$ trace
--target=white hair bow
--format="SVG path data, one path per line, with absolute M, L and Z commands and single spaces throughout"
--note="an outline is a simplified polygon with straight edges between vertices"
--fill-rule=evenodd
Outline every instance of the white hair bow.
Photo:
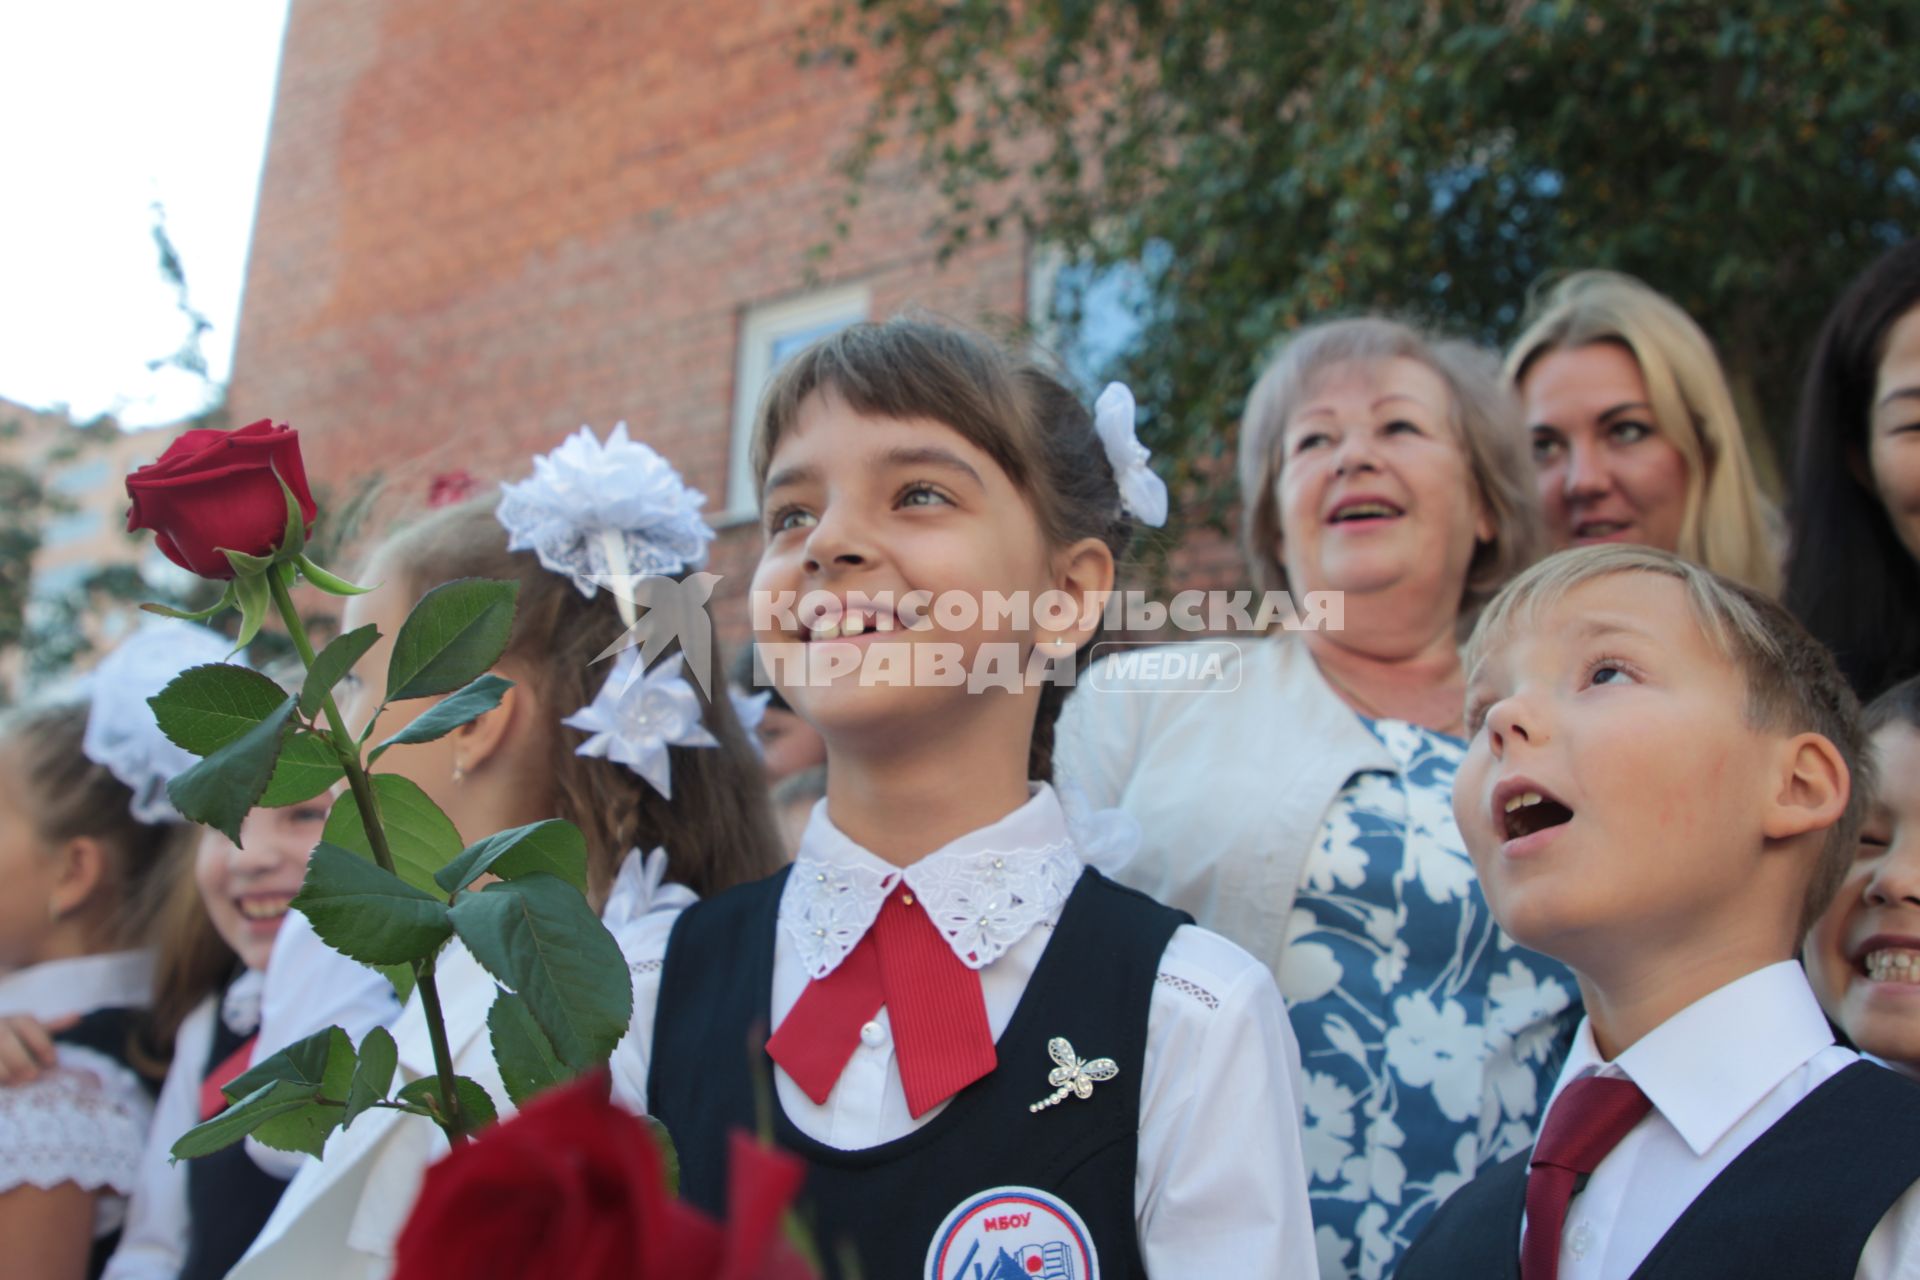
M 771 693 L 767 691 L 751 694 L 745 693 L 729 686 L 729 694 L 733 708 L 750 742 L 754 745 L 756 752 L 764 758 L 764 746 L 761 742 L 756 731 L 763 721 L 771 699 Z
M 231 640 L 204 627 L 176 620 L 149 620 L 108 654 L 87 677 L 89 711 L 81 749 L 90 761 L 103 766 L 132 791 L 131 812 L 143 824 L 181 820 L 181 816 L 168 799 L 167 783 L 198 761 L 198 757 L 169 740 L 162 731 L 148 702 L 187 668 L 225 661 L 233 647 Z
M 1145 525 L 1158 528 L 1164 525 L 1168 514 L 1168 492 L 1165 483 L 1148 465 L 1150 451 L 1138 441 L 1135 428 L 1135 399 L 1124 383 L 1109 383 L 1095 403 L 1094 424 L 1119 487 L 1122 509 Z
M 651 447 L 629 439 L 624 421 L 615 426 L 603 445 L 585 425 L 554 450 L 533 460 L 534 474 L 526 480 L 503 485 L 496 516 L 510 536 L 509 550 L 535 550 L 545 568 L 570 576 L 583 595 L 591 599 L 604 582 L 614 593 L 623 618 L 632 627 L 636 610 L 630 593 L 607 581 L 631 582 L 634 578 L 677 574 L 703 566 L 715 533 L 699 513 L 706 497 L 686 484 L 671 463 Z
M 703 724 L 700 702 L 691 684 L 682 676 L 682 655 L 677 653 L 643 674 L 637 669 L 640 660 L 636 649 L 623 650 L 594 701 L 562 720 L 562 724 L 589 732 L 589 738 L 575 750 L 577 755 L 601 757 L 626 766 L 653 786 L 662 796 L 671 799 L 670 747 L 717 747 L 719 743 Z

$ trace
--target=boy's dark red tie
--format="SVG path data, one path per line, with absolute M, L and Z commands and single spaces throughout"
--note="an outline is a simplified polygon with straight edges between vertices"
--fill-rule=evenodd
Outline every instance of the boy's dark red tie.
M 978 973 L 966 967 L 904 885 L 889 895 L 872 927 L 833 972 L 810 983 L 767 1044 L 768 1053 L 815 1103 L 824 1103 L 861 1038 L 861 1027 L 887 1007 L 909 1112 L 916 1118 L 995 1068 L 997 1060 Z
M 1651 1103 L 1638 1086 L 1626 1078 L 1589 1076 L 1571 1082 L 1552 1103 L 1531 1158 L 1525 1200 L 1527 1220 L 1523 1238 L 1520 1269 L 1522 1280 L 1556 1280 L 1562 1233 L 1577 1178 L 1591 1173 L 1604 1158 L 1651 1109 Z

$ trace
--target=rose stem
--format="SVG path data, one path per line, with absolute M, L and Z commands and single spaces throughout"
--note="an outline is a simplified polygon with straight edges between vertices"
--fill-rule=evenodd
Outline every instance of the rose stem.
M 343 766 L 376 863 L 389 874 L 398 874 L 379 814 L 377 796 L 359 758 L 359 745 L 348 730 L 330 689 L 322 695 L 322 706 L 333 732 L 335 750 Z M 467 1139 L 464 1121 L 459 1105 L 442 1011 L 435 981 L 432 957 L 425 960 L 411 962 L 426 1021 L 437 1072 L 444 1127 L 453 1147 L 463 1146 Z M 276 606 L 306 669 L 312 668 L 317 657 L 287 587 L 275 571 L 266 574 Z

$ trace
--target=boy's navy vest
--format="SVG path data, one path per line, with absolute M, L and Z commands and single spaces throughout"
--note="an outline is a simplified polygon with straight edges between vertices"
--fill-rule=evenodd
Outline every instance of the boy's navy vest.
M 264 1225 L 288 1183 L 264 1171 L 247 1155 L 244 1142 L 237 1142 L 209 1155 L 186 1161 L 189 1246 L 177 1280 L 220 1280 L 234 1267 Z M 212 1042 L 197 1078 L 202 1080 L 235 1053 L 248 1038 L 230 1030 L 216 1007 Z
M 137 1077 L 151 1100 L 158 1094 L 159 1082 L 133 1062 L 132 1048 L 146 1014 L 141 1008 L 112 1007 L 98 1009 L 84 1015 L 72 1026 L 52 1037 L 58 1043 L 86 1049 L 99 1054 L 125 1067 Z M 88 1277 L 99 1277 L 118 1245 L 121 1233 L 117 1230 L 108 1235 L 96 1238 L 91 1249 Z
M 689 908 L 673 928 L 661 978 L 648 1091 L 649 1112 L 667 1126 L 680 1156 L 682 1196 L 709 1214 L 725 1216 L 726 1146 L 730 1131 L 755 1132 L 759 1107 L 770 1109 L 777 1143 L 810 1164 L 800 1207 L 829 1270 L 838 1275 L 836 1251 L 849 1247 L 871 1280 L 993 1280 L 1042 1276 L 1087 1280 L 1091 1253 L 1104 1280 L 1146 1276 L 1138 1246 L 1134 1199 L 1140 1092 L 1151 1000 L 1163 950 L 1186 917 L 1087 869 L 1068 898 L 1030 983 L 997 1045 L 997 1069 L 954 1096 L 934 1119 L 905 1137 L 865 1150 L 839 1151 L 800 1134 L 778 1104 L 766 1050 L 777 911 L 788 870 Z M 1081 1058 L 1112 1057 L 1120 1072 L 1090 1094 L 1035 1112 L 1030 1107 L 1051 1094 L 1049 1040 L 1064 1037 Z
M 1790 1277 L 1794 1280 L 1852 1280 L 1868 1238 L 1894 1202 L 1920 1179 L 1920 1086 L 1881 1067 L 1860 1061 L 1832 1076 L 1766 1131 L 1703 1190 L 1652 1249 L 1630 1280 L 1751 1280 L 1755 1277 Z M 1485 1171 L 1441 1206 L 1403 1259 L 1394 1280 L 1517 1280 L 1529 1150 Z

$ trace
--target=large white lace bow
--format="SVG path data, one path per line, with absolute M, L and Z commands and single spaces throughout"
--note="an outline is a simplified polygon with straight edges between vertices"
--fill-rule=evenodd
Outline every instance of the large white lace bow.
M 885 871 L 873 866 L 839 864 L 803 855 L 795 863 L 783 892 L 778 917 L 810 979 L 821 979 L 836 969 L 871 927 L 888 895 L 903 880 L 957 956 L 971 969 L 985 968 L 1036 927 L 1055 918 L 1082 872 L 1082 863 L 1069 840 L 1035 848 L 936 853 L 901 871 Z
M 167 796 L 167 782 L 199 761 L 195 755 L 169 740 L 159 727 L 149 702 L 186 668 L 225 661 L 233 647 L 230 640 L 206 628 L 178 620 L 156 619 L 141 626 L 102 660 L 87 678 L 89 709 L 82 747 L 88 759 L 105 767 L 132 791 L 131 814 L 144 824 L 181 820 Z
M 627 767 L 651 784 L 662 796 L 671 799 L 670 747 L 716 747 L 720 744 L 704 726 L 698 695 L 682 674 L 682 655 L 677 653 L 643 674 L 638 671 L 639 650 L 627 649 L 617 657 L 606 681 L 591 703 L 565 718 L 561 723 L 590 733 L 588 739 L 575 750 L 577 755 L 603 757 Z
M 1123 510 L 1148 527 L 1164 526 L 1168 513 L 1168 492 L 1165 483 L 1149 466 L 1150 451 L 1138 441 L 1135 426 L 1135 399 L 1124 383 L 1109 383 L 1095 403 L 1095 427 L 1118 484 Z
M 549 453 L 533 459 L 534 474 L 526 480 L 503 485 L 496 516 L 510 535 L 509 550 L 534 550 L 546 569 L 569 575 L 583 595 L 592 599 L 602 581 L 677 574 L 702 567 L 714 532 L 700 514 L 705 495 L 687 485 L 670 462 L 649 446 L 629 439 L 624 421 L 614 427 L 604 446 L 586 426 Z

